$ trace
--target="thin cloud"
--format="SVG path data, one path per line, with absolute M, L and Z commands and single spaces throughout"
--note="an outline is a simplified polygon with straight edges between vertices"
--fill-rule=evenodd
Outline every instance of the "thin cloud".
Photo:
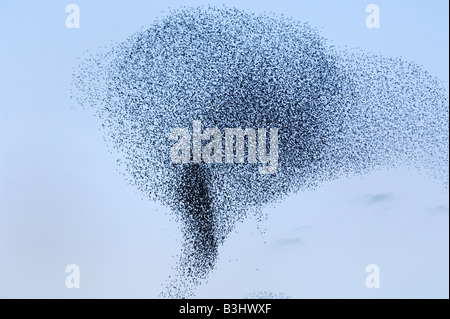
M 442 213 L 446 214 L 444 213 L 449 213 L 449 207 L 446 205 L 440 205 L 438 206 L 437 206 L 429 208 L 430 211 L 435 212 Z
M 387 192 L 389 193 L 387 193 L 367 194 L 363 196 L 354 199 L 354 201 L 369 204 L 374 204 L 385 203 L 391 201 L 395 199 L 395 197 L 393 193 Z
M 284 293 L 276 293 L 265 291 L 260 291 L 258 292 L 253 292 L 247 295 L 244 299 L 291 299 L 291 297 Z
M 304 241 L 300 238 L 302 237 L 286 237 L 284 238 L 279 238 L 276 242 L 277 245 L 283 246 L 290 245 L 294 245 L 302 243 Z
M 393 200 L 394 198 L 394 194 L 392 193 L 384 193 L 380 194 L 376 194 L 368 197 L 368 203 L 373 204 L 389 201 Z
M 297 231 L 301 231 L 300 232 L 304 230 L 310 229 L 314 228 L 310 225 L 306 225 L 302 226 L 299 226 L 294 228 L 293 230 L 297 232 Z

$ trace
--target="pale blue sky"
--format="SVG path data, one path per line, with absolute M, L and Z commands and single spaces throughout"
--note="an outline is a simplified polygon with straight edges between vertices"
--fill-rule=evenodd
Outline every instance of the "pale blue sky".
M 83 51 L 99 52 L 101 47 L 121 40 L 151 23 L 164 10 L 182 5 L 214 4 L 221 5 L 224 1 L 125 1 L 120 4 L 103 1 L 22 1 L 2 0 L 0 4 L 0 297 L 148 297 L 157 297 L 177 260 L 175 256 L 180 250 L 180 232 L 166 208 L 142 198 L 117 171 L 115 159 L 104 142 L 99 121 L 88 111 L 81 110 L 69 97 L 71 73 Z M 284 202 L 266 208 L 267 220 L 258 224 L 251 218 L 239 225 L 220 251 L 220 259 L 207 284 L 197 288 L 197 297 L 241 298 L 253 292 L 266 291 L 285 294 L 295 298 L 327 297 L 336 298 L 343 297 L 370 298 L 449 297 L 449 226 L 448 193 L 431 182 L 404 169 L 331 182 L 315 190 L 293 196 Z M 324 36 L 339 46 L 355 47 L 415 61 L 442 80 L 448 88 L 448 1 L 324 1 L 240 1 L 225 1 L 228 6 L 259 12 L 265 11 L 288 15 L 319 28 Z M 72 263 L 79 264 L 81 271 L 81 289 L 65 288 L 65 266 Z M 366 29 L 365 5 L 375 3 L 381 7 L 381 29 Z M 77 3 L 81 11 L 81 29 L 65 28 L 65 5 Z M 381 289 L 365 288 L 365 266 L 374 263 L 381 268 Z

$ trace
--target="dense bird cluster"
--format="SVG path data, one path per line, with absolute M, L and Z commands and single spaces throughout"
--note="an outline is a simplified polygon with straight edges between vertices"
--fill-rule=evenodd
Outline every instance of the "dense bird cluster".
M 233 8 L 184 8 L 172 12 L 146 29 L 130 36 L 126 41 L 115 45 L 109 52 L 84 60 L 74 75 L 74 96 L 84 107 L 94 107 L 102 122 L 108 140 L 120 155 L 131 183 L 150 199 L 159 201 L 171 208 L 183 230 L 184 243 L 180 261 L 176 267 L 178 275 L 167 283 L 166 297 L 185 297 L 191 295 L 193 287 L 205 280 L 217 261 L 219 247 L 236 224 L 250 212 L 257 212 L 264 204 L 280 200 L 290 194 L 315 187 L 325 181 L 404 164 L 424 169 L 443 184 L 448 185 L 448 99 L 442 83 L 415 64 L 396 58 L 387 58 L 362 52 L 350 52 L 334 48 L 311 26 L 287 18 L 268 15 L 258 15 L 234 9 Z M 174 143 L 169 137 L 173 128 L 191 128 L 194 120 L 201 121 L 203 128 L 279 128 L 279 161 L 277 173 L 263 175 L 258 172 L 259 164 L 245 162 L 241 164 L 172 164 L 169 151 Z

